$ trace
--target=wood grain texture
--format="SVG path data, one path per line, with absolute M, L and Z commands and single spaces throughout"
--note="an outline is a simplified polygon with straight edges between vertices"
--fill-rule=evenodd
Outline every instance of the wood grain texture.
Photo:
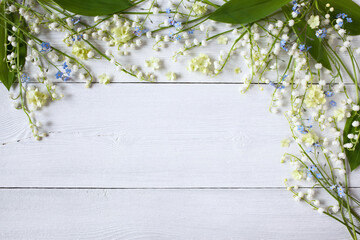
M 91 91 L 78 84 L 72 84 L 64 89 L 67 98 L 43 109 L 38 116 L 38 120 L 45 120 L 44 127 L 52 132 L 49 137 L 40 142 L 33 141 L 25 117 L 9 107 L 8 114 L 0 117 L 0 124 L 8 127 L 3 129 L 0 140 L 0 181 L 2 186 L 13 187 L 243 187 L 283 187 L 283 179 L 290 174 L 290 166 L 280 164 L 280 157 L 287 151 L 297 150 L 280 148 L 280 140 L 290 136 L 287 122 L 281 114 L 275 115 L 268 112 L 269 95 L 267 91 L 261 92 L 256 89 L 242 96 L 237 90 L 238 85 L 186 84 L 176 85 L 170 84 L 114 84 L 110 86 L 96 85 Z M 359 186 L 357 172 L 351 186 Z M 271 87 L 265 89 L 271 91 Z
M 346 229 L 326 216 L 321 216 L 302 203 L 297 203 L 291 199 L 290 193 L 282 190 L 90 190 L 0 190 L 0 239 L 24 239 L 28 240 L 37 239 L 75 239 L 164 240 L 246 240 L 250 239 L 283 240 L 323 239 L 332 240 L 348 239 Z
M 9 115 L 0 117 L 0 123 L 9 127 L 2 131 L 0 150 L 1 161 L 0 180 L 3 186 L 65 186 L 78 187 L 82 186 L 109 187 L 184 187 L 281 186 L 284 174 L 266 170 L 270 166 L 278 166 L 280 172 L 287 173 L 287 167 L 281 168 L 279 161 L 284 150 L 280 146 L 280 139 L 288 136 L 288 126 L 282 115 L 270 115 L 268 111 L 269 94 L 256 91 L 250 92 L 248 96 L 241 95 L 237 90 L 238 85 L 150 85 L 123 84 L 110 86 L 96 85 L 90 91 L 81 85 L 72 85 L 63 90 L 68 97 L 43 109 L 38 116 L 39 120 L 44 119 L 45 128 L 51 130 L 50 137 L 38 143 L 32 139 L 30 130 L 26 126 L 26 118 L 9 107 Z M 252 98 L 257 100 L 248 102 Z M 257 171 L 265 167 L 264 171 Z
M 221 50 L 228 50 L 232 45 L 222 46 L 213 41 L 207 48 L 200 48 L 173 64 L 171 55 L 180 45 L 172 45 L 159 52 L 152 52 L 150 43 L 126 57 L 116 56 L 120 62 L 140 65 L 144 71 L 151 71 L 144 66 L 144 56 L 157 56 L 163 59 L 163 68 L 158 72 L 160 84 L 145 84 L 134 78 L 118 72 L 106 61 L 86 61 L 95 77 L 105 72 L 113 78 L 110 86 L 95 84 L 92 89 L 86 89 L 75 73 L 70 83 L 56 83 L 66 97 L 61 101 L 51 104 L 38 113 L 38 118 L 50 133 L 49 137 L 40 142 L 33 140 L 24 114 L 11 108 L 6 90 L 0 87 L 0 239 L 11 240 L 51 239 L 196 240 L 246 240 L 250 239 L 283 240 L 323 239 L 332 240 L 349 239 L 345 228 L 327 217 L 321 216 L 302 203 L 295 203 L 283 186 L 283 179 L 290 174 L 290 166 L 279 164 L 279 159 L 284 152 L 297 150 L 280 148 L 280 140 L 289 136 L 288 126 L 283 116 L 270 114 L 268 110 L 271 88 L 265 87 L 265 92 L 254 90 L 243 96 L 237 90 L 247 68 L 237 53 L 221 75 L 215 78 L 185 71 L 189 59 L 201 52 L 208 54 L 215 60 Z M 39 37 L 69 53 L 71 49 L 63 46 L 61 33 L 44 33 Z M 357 171 L 352 174 L 351 183 L 352 191 L 358 192 L 360 177 Z M 170 82 L 162 76 L 170 69 L 181 76 L 176 82 Z M 31 77 L 35 76 L 34 68 L 27 64 L 26 71 Z M 244 71 L 237 76 L 232 69 L 239 66 Z M 224 25 L 214 24 L 217 30 L 226 29 Z M 355 38 L 353 45 L 359 45 L 359 38 Z M 325 201 L 325 197 L 319 196 L 321 202 Z

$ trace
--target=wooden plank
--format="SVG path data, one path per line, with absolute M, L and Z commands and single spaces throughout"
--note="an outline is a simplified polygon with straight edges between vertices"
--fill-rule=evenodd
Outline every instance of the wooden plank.
M 349 238 L 347 230 L 338 223 L 326 216 L 321 216 L 315 211 L 301 203 L 297 203 L 291 199 L 291 194 L 284 190 L 113 190 L 0 190 L 0 238 L 5 239 L 114 239 L 128 240 L 133 239 L 179 240 L 192 239 L 200 240 L 245 239 L 288 240 L 319 239 L 336 240 Z
M 136 187 L 233 186 L 281 186 L 284 175 L 268 170 L 277 165 L 280 172 L 288 174 L 288 168 L 281 168 L 279 161 L 283 151 L 280 146 L 279 141 L 288 135 L 287 123 L 281 115 L 271 115 L 268 111 L 269 94 L 256 91 L 244 96 L 238 93 L 236 85 L 115 85 L 109 86 L 97 85 L 90 91 L 79 85 L 72 85 L 63 91 L 68 97 L 45 108 L 39 114 L 38 118 L 45 121 L 43 125 L 54 133 L 40 142 L 36 142 L 31 136 L 25 117 L 6 105 L 2 106 L 8 114 L 0 116 L 0 124 L 7 127 L 1 131 L 0 162 L 0 181 L 2 186 L 51 186 Z M 262 140 L 258 142 L 260 135 Z
M 52 132 L 49 137 L 40 142 L 34 140 L 26 123 L 26 118 L 6 104 L 0 104 L 4 114 L 0 116 L 0 125 L 4 126 L 0 135 L 0 178 L 1 186 L 115 187 L 283 187 L 283 178 L 291 174 L 290 166 L 280 165 L 280 159 L 283 153 L 289 149 L 280 148 L 280 141 L 289 135 L 287 122 L 281 114 L 276 115 L 268 113 L 269 93 L 255 90 L 243 95 L 237 92 L 238 85 L 185 85 L 159 84 L 161 85 L 114 84 L 110 86 L 97 85 L 91 90 L 85 89 L 80 85 L 73 84 L 63 90 L 68 97 L 45 108 L 38 115 L 39 120 L 44 121 L 44 127 Z M 0 96 L 2 102 L 8 101 L 2 92 Z M 358 181 L 352 181 L 353 186 L 360 186 Z

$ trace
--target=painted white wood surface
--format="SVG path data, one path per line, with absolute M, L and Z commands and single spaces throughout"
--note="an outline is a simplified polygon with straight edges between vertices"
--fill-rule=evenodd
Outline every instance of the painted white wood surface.
M 7 239 L 105 239 L 134 240 L 243 240 L 253 239 L 276 240 L 283 239 L 292 240 L 315 239 L 338 240 L 348 239 L 345 228 L 299 203 L 289 200 L 289 193 L 283 190 L 222 190 L 191 190 L 187 189 L 177 190 L 156 190 L 144 189 L 142 190 L 2 190 L 0 201 L 0 239 Z
M 175 82 L 169 82 L 162 77 L 157 78 L 160 84 L 147 84 L 117 72 L 108 62 L 89 61 L 95 76 L 107 71 L 112 77 L 112 84 L 106 86 L 95 84 L 92 89 L 85 89 L 76 76 L 71 83 L 58 83 L 66 98 L 47 107 L 38 114 L 38 118 L 50 132 L 50 136 L 39 143 L 32 139 L 25 116 L 11 107 L 5 90 L 0 87 L 0 239 L 161 239 L 181 240 L 300 239 L 320 239 L 335 240 L 349 239 L 346 230 L 336 222 L 318 214 L 301 203 L 295 203 L 283 186 L 283 179 L 290 174 L 290 166 L 279 164 L 282 153 L 293 150 L 280 148 L 280 140 L 289 136 L 288 126 L 283 116 L 270 114 L 268 110 L 270 88 L 263 92 L 256 90 L 242 96 L 237 90 L 242 77 L 232 71 L 238 66 L 247 71 L 240 59 L 233 61 L 218 78 L 211 78 L 184 71 L 188 58 L 180 59 L 178 63 L 172 63 L 170 53 L 177 47 L 171 47 L 156 54 L 164 60 L 164 67 L 159 76 L 170 70 L 181 74 L 181 78 Z M 149 45 L 140 50 L 133 51 L 126 61 L 143 64 L 143 55 L 153 55 Z M 214 44 L 205 51 L 215 59 L 221 47 Z M 351 187 L 360 187 L 360 178 L 356 172 L 352 175 Z M 57 34 L 45 37 L 53 43 L 61 42 Z M 218 84 L 202 84 L 198 83 L 222 83 Z
M 279 159 L 285 150 L 280 147 L 279 141 L 288 135 L 288 127 L 283 115 L 276 115 L 268 113 L 269 92 L 251 91 L 245 95 L 238 94 L 238 84 L 113 84 L 106 86 L 95 84 L 91 90 L 84 88 L 82 84 L 62 84 L 67 98 L 43 109 L 38 116 L 52 132 L 49 137 L 39 142 L 32 139 L 25 118 L 21 112 L 13 109 L 8 102 L 5 91 L 1 90 L 1 109 L 0 124 L 4 126 L 0 132 L 0 186 L 0 235 L 2 239 L 256 239 L 347 239 L 347 232 L 339 224 L 292 200 L 291 194 L 284 189 L 282 181 L 289 173 L 289 166 L 280 164 Z M 358 186 L 358 181 L 353 181 L 353 186 Z
M 96 84 L 90 91 L 79 84 L 69 84 L 64 91 L 68 97 L 43 109 L 38 118 L 51 133 L 49 137 L 37 143 L 31 136 L 31 132 L 21 111 L 13 110 L 10 104 L 2 104 L 2 111 L 8 112 L 0 117 L 0 124 L 5 127 L 0 135 L 0 153 L 2 157 L 0 171 L 0 181 L 2 186 L 13 187 L 175 187 L 283 187 L 283 180 L 290 172 L 290 166 L 280 164 L 280 158 L 284 152 L 294 150 L 280 147 L 280 141 L 289 135 L 288 125 L 282 114 L 272 115 L 268 110 L 270 95 L 268 91 L 261 92 L 256 89 L 242 96 L 237 90 L 239 85 L 233 84 L 114 84 L 107 86 Z M 353 175 L 352 187 L 360 187 L 358 173 Z M 4 90 L 1 101 L 7 103 Z M 270 85 L 266 90 L 272 91 Z
M 34 141 L 21 113 L 16 111 L 5 105 L 11 115 L 2 116 L 0 122 L 3 126 L 12 125 L 8 131 L 2 131 L 0 152 L 3 157 L 0 169 L 0 181 L 3 186 L 16 186 L 127 187 L 266 187 L 282 187 L 282 180 L 289 166 L 281 168 L 280 161 L 283 151 L 280 146 L 280 140 L 288 135 L 288 126 L 282 115 L 271 115 L 268 111 L 269 94 L 255 91 L 247 96 L 242 95 L 237 91 L 238 85 L 190 84 L 114 84 L 110 86 L 96 85 L 90 91 L 77 83 L 66 87 L 65 95 L 69 97 L 44 109 L 39 118 L 45 120 L 44 125 L 52 132 L 49 137 L 40 142 Z M 268 170 L 276 165 L 281 173 Z

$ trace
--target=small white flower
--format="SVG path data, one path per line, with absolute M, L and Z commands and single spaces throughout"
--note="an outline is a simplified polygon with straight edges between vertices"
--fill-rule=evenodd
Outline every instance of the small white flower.
M 319 70 L 322 69 L 322 64 L 321 63 L 317 63 L 316 65 L 315 63 L 315 69 Z
M 88 58 L 93 58 L 95 54 L 94 53 L 93 51 L 89 51 L 87 55 Z
M 158 15 L 160 11 L 161 10 L 157 7 L 153 7 L 152 10 L 154 15 Z
M 156 70 L 160 69 L 160 65 L 161 65 L 160 59 L 155 57 L 151 57 L 150 60 L 146 60 L 145 62 L 147 67 L 154 69 L 152 70 Z
M 353 121 L 352 124 L 353 127 L 358 127 L 360 125 L 359 121 Z
M 142 40 L 141 39 L 137 39 L 135 42 L 135 43 L 139 48 L 142 44 Z
M 340 176 L 341 174 L 342 176 L 346 174 L 346 170 L 344 169 L 340 169 L 339 172 Z
M 276 24 L 277 27 L 279 28 L 283 27 L 283 21 L 279 20 L 278 20 Z
M 12 5 L 7 9 L 11 12 L 16 12 L 17 10 L 17 8 L 13 5 Z
M 110 77 L 105 73 L 98 76 L 99 83 L 106 85 L 109 83 L 110 83 Z
M 177 76 L 176 73 L 172 72 L 168 72 L 166 75 L 167 80 L 172 81 L 176 80 Z
M 142 72 L 138 72 L 136 76 L 138 79 L 142 79 L 143 75 L 143 73 Z
M 311 15 L 308 21 L 307 22 L 312 29 L 313 29 L 317 28 L 320 24 L 319 16 L 317 16 Z
M 349 41 L 345 41 L 343 44 L 344 48 L 345 46 L 346 48 L 350 46 L 350 42 Z
M 354 105 L 352 108 L 353 111 L 359 111 L 360 110 L 360 106 L 358 105 Z
M 109 57 L 113 54 L 112 53 L 110 49 L 109 49 L 105 51 L 105 55 Z
M 307 190 L 308 194 L 308 195 L 312 195 L 312 197 L 315 193 L 314 189 L 309 189 Z
M 227 45 L 228 41 L 228 38 L 222 35 L 217 38 L 217 42 L 218 44 Z
M 78 67 L 77 65 L 73 65 L 72 67 L 72 71 L 75 72 L 77 72 L 79 68 Z
M 320 207 L 320 208 L 317 209 L 317 211 L 321 216 L 323 214 L 325 210 L 324 209 Z
M 341 29 L 338 31 L 339 35 L 343 37 L 345 35 L 346 31 L 345 29 Z

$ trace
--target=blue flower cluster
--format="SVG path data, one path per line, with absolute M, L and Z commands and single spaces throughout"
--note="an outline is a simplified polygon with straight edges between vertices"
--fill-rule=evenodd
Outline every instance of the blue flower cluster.
M 72 36 L 72 41 L 77 41 L 75 40 L 79 41 L 82 40 L 83 36 L 83 34 L 78 35 Z
M 142 29 L 139 27 L 135 27 L 134 35 L 138 37 L 143 36 L 141 35 L 149 31 L 148 29 Z
M 326 91 L 325 94 L 326 97 L 331 97 L 335 95 L 334 92 L 333 92 L 329 90 L 330 91 Z M 337 106 L 337 105 L 336 101 L 332 100 L 329 102 L 330 105 L 334 107 Z
M 308 133 L 308 130 L 305 129 L 305 126 L 301 125 L 299 125 L 298 124 L 297 129 L 301 134 L 304 134 Z M 313 125 L 310 125 L 310 129 L 312 126 Z
M 286 40 L 284 39 L 283 38 L 280 42 L 280 47 L 287 52 L 288 50 L 289 52 L 288 44 Z M 301 52 L 305 52 L 312 48 L 313 47 L 309 46 L 308 47 L 304 44 L 299 44 L 299 47 L 298 47 L 300 51 Z
M 63 69 L 65 70 L 66 76 L 63 72 L 59 71 L 55 74 L 56 79 L 58 79 L 63 78 L 61 79 L 65 82 L 69 80 L 70 78 L 71 73 L 71 69 L 68 66 L 66 62 L 63 63 Z
M 293 8 L 292 6 L 292 11 L 297 14 L 301 14 L 300 13 L 301 6 L 296 2 L 298 1 L 295 0 L 293 2 L 292 0 Z
M 317 176 L 316 177 L 316 178 L 321 179 L 322 179 L 322 177 L 321 173 L 320 173 L 315 165 L 312 165 L 308 168 L 307 173 L 307 177 L 309 178 L 313 178 L 313 175 Z
M 336 15 L 337 20 L 338 19 L 342 19 L 347 21 L 346 22 L 350 23 L 352 22 L 352 18 L 348 17 L 348 15 L 344 13 L 340 13 Z M 344 21 L 337 21 L 337 26 L 341 28 L 342 26 L 343 28 Z
M 73 17 L 71 20 L 74 25 L 78 24 L 80 22 L 81 18 L 82 17 Z
M 348 15 L 344 13 L 340 13 L 338 14 L 337 14 L 336 18 L 346 19 L 347 22 L 351 23 L 352 22 L 352 18 L 348 17 Z M 343 25 L 339 26 L 342 27 L 342 26 Z
M 287 48 L 287 41 L 283 39 L 280 41 L 280 46 L 283 50 L 288 51 L 290 50 Z
M 173 17 L 170 16 L 171 10 L 170 8 L 167 8 L 166 11 L 168 17 L 168 21 L 169 25 L 174 26 L 176 28 L 181 28 L 182 26 L 182 22 L 178 21 L 175 21 Z
M 275 87 L 277 89 L 283 89 L 286 87 L 278 83 L 275 83 L 271 81 L 270 80 L 269 85 Z
M 169 8 L 167 8 L 166 11 L 168 19 L 168 21 L 169 25 L 174 26 L 176 28 L 182 28 L 182 22 L 178 21 L 175 21 L 173 17 L 170 16 L 171 12 L 171 9 Z M 175 35 L 175 33 L 170 30 L 168 36 L 173 39 L 180 40 L 181 40 L 181 36 L 179 34 Z M 193 34 L 194 32 L 194 30 L 192 29 L 188 31 L 188 34 Z
M 21 77 L 21 82 L 24 83 L 28 83 L 30 81 L 30 77 L 25 74 L 22 74 Z
M 41 48 L 40 52 L 45 52 L 46 53 L 51 51 L 51 48 L 50 43 L 46 42 L 42 42 L 40 46 L 41 46 Z
M 344 190 L 342 186 L 333 185 L 331 186 L 330 187 L 331 190 L 335 190 L 335 188 L 340 198 L 344 197 L 345 195 L 345 194 Z
M 337 104 L 334 100 L 331 100 L 330 103 L 331 106 L 335 107 Z
M 286 87 L 282 85 L 282 83 L 288 75 L 286 73 L 282 78 L 281 82 L 279 83 L 275 83 L 272 81 L 269 82 L 269 85 L 275 87 L 277 89 L 283 89 Z
M 324 39 L 326 37 L 327 33 L 327 29 L 325 28 L 321 28 L 323 29 L 318 29 L 316 32 L 316 36 L 319 38 Z
M 304 44 L 299 44 L 299 49 L 301 52 L 305 52 L 312 48 L 312 46 L 305 47 L 307 46 Z
M 330 97 L 334 96 L 334 92 L 330 91 L 326 91 L 325 94 L 326 97 Z
M 174 32 L 170 30 L 168 35 L 169 37 L 177 40 L 181 40 L 181 37 L 178 33 L 176 36 Z

